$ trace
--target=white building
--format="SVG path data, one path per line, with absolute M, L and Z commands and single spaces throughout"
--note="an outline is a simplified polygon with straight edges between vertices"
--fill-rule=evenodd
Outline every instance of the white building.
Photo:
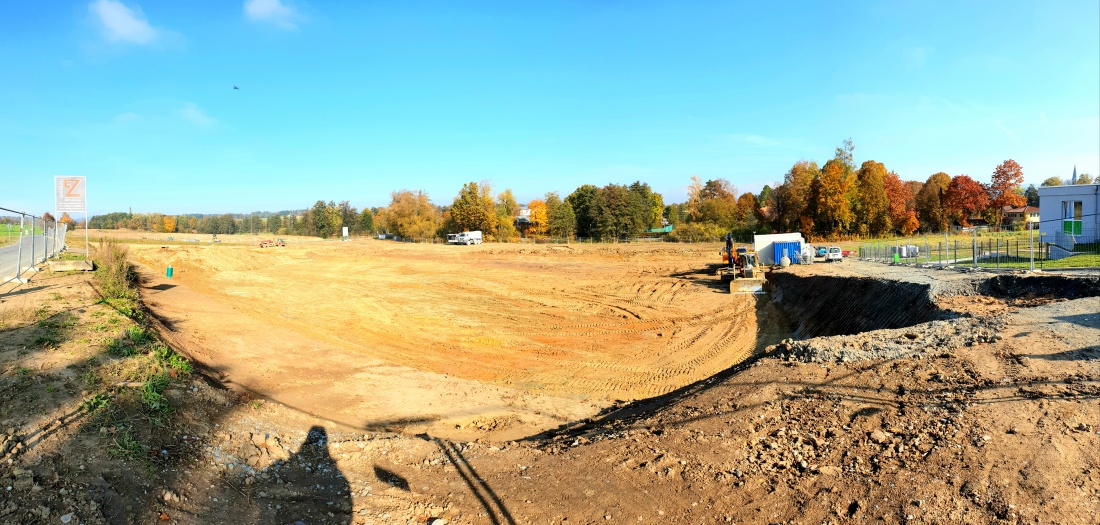
M 1075 245 L 1100 241 L 1100 184 L 1085 184 L 1080 185 L 1048 186 L 1038 188 L 1040 203 L 1040 232 L 1044 241 L 1053 244 L 1051 255 L 1056 258 L 1060 255 L 1064 256 L 1075 250 Z

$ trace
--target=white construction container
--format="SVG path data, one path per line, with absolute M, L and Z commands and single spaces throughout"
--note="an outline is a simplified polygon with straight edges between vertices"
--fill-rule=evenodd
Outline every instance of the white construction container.
M 466 245 L 477 244 L 482 244 L 482 231 L 470 231 L 468 232 L 464 232 L 457 234 L 448 234 L 448 244 L 454 244 Z

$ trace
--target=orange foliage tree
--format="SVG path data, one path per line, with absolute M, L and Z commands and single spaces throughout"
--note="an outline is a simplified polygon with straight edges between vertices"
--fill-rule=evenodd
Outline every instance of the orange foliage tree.
M 891 229 L 899 229 L 906 220 L 910 210 L 907 205 L 911 197 L 911 194 L 905 184 L 895 172 L 889 171 L 883 179 L 883 184 L 888 203 L 888 213 L 891 223 Z
M 1016 192 L 1024 180 L 1022 168 L 1018 163 L 1011 159 L 1007 159 L 995 168 L 988 190 L 990 198 L 989 204 L 992 209 L 996 224 L 1001 224 L 1004 206 L 1011 206 L 1016 207 L 1024 205 L 1027 200 Z
M 951 215 L 958 218 L 960 225 L 969 226 L 968 219 L 974 213 L 985 210 L 989 205 L 989 195 L 981 184 L 966 175 L 958 175 L 953 177 L 944 193 L 943 204 L 946 211 Z
M 906 236 L 912 235 L 920 226 L 920 224 L 915 211 L 909 211 L 905 221 L 901 225 L 901 233 Z
M 528 203 L 530 227 L 528 231 L 534 236 L 541 236 L 546 232 L 548 220 L 547 219 L 547 208 L 546 204 L 543 200 L 535 199 Z
M 167 215 L 163 217 L 164 229 L 165 232 L 172 233 L 176 232 L 177 225 L 177 221 L 176 217 Z

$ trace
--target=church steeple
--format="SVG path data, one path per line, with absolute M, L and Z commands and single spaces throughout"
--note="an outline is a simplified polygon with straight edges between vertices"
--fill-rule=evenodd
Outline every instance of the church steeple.
M 1077 184 L 1077 178 L 1076 167 L 1074 164 L 1073 176 L 1072 174 L 1071 182 L 1072 186 Z

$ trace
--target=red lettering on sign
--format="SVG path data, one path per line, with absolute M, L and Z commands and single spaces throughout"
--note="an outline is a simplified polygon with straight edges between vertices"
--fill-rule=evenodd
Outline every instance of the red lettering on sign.
M 64 197 L 80 198 L 82 195 L 75 193 L 75 192 L 79 185 L 80 181 L 79 179 L 63 179 L 64 193 Z

